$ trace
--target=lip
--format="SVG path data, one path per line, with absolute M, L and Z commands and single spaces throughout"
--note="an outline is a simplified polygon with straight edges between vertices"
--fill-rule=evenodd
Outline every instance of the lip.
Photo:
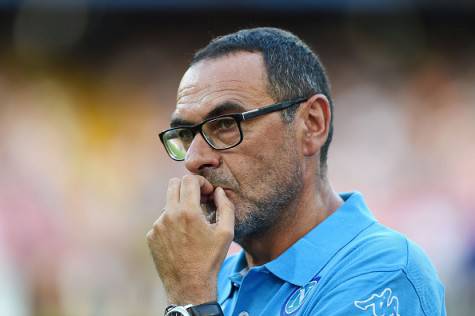
M 235 192 L 231 189 L 230 189 L 226 188 L 228 189 L 223 189 L 227 197 L 230 198 L 234 193 Z
M 233 192 L 233 191 L 232 189 L 220 186 L 216 186 L 215 189 L 218 187 L 221 187 L 226 194 Z

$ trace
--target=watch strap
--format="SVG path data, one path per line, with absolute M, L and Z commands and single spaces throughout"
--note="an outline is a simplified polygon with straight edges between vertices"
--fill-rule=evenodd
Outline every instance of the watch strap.
M 190 314 L 192 316 L 224 316 L 223 312 L 220 306 L 216 301 L 211 301 L 213 302 L 208 302 L 203 304 L 197 305 L 192 306 L 187 308 L 187 310 Z

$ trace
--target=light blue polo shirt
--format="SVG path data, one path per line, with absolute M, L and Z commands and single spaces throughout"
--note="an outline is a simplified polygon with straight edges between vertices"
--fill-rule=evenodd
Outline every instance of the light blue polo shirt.
M 444 295 L 444 288 L 427 256 L 419 247 L 402 235 L 377 222 L 366 205 L 361 194 L 357 193 L 341 194 L 344 204 L 325 220 L 309 232 L 273 261 L 248 269 L 243 251 L 225 260 L 218 276 L 218 301 L 222 306 L 225 316 L 255 316 L 259 315 L 274 316 L 298 315 L 343 316 L 353 315 L 384 316 L 424 316 L 446 315 Z

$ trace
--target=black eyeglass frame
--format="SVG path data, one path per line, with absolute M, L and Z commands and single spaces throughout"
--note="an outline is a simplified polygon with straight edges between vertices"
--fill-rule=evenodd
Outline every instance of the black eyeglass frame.
M 176 161 L 182 161 L 185 159 L 177 159 L 171 155 L 165 143 L 164 136 L 169 131 L 180 129 L 187 129 L 191 131 L 193 138 L 199 132 L 208 145 L 217 150 L 225 150 L 233 148 L 239 145 L 243 140 L 243 133 L 241 127 L 241 122 L 267 114 L 283 110 L 295 105 L 300 104 L 308 100 L 308 96 L 307 98 L 301 98 L 285 101 L 255 109 L 241 113 L 235 113 L 225 114 L 207 119 L 195 125 L 189 126 L 179 126 L 168 129 L 159 133 L 159 137 L 170 158 Z M 232 118 L 236 121 L 240 135 L 240 140 L 234 145 L 224 148 L 217 148 L 212 144 L 210 142 L 202 131 L 202 126 L 207 123 L 214 120 L 220 119 L 227 117 Z

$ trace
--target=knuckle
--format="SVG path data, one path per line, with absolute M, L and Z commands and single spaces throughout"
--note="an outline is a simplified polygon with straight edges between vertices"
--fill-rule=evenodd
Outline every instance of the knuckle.
M 154 224 L 154 228 L 155 227 L 159 230 L 160 230 L 169 225 L 173 222 L 173 219 L 170 213 L 164 212 L 157 221 L 155 226 Z
M 157 221 L 153 224 L 152 229 L 153 233 L 156 234 L 154 233 L 159 233 L 161 229 L 161 223 L 158 221 Z
M 197 220 L 198 216 L 199 215 L 195 212 L 191 211 L 188 209 L 184 210 L 183 209 L 180 213 L 180 216 L 181 220 L 187 223 L 189 222 L 193 222 Z
M 195 182 L 196 181 L 197 181 L 196 177 L 192 175 L 185 175 L 184 177 L 183 175 L 182 182 L 186 184 L 191 184 Z
M 176 177 L 172 177 L 174 178 L 169 179 L 169 185 L 172 185 L 180 183 L 182 181 L 178 178 Z

